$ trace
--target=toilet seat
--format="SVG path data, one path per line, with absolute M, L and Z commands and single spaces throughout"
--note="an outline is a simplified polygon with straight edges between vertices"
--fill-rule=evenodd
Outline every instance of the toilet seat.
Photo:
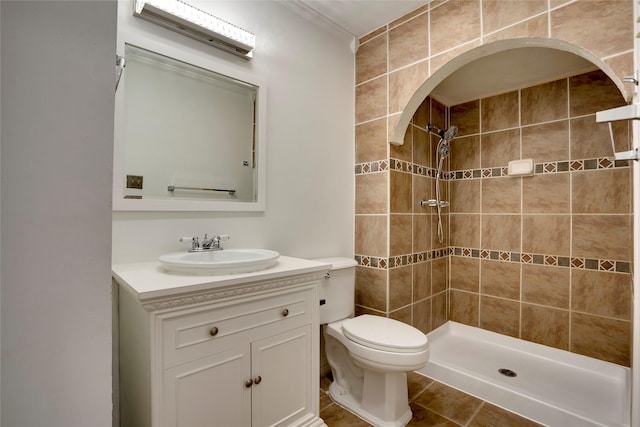
M 364 314 L 351 319 L 345 320 L 342 324 L 342 330 L 345 337 L 361 345 L 378 350 L 399 353 L 414 353 L 426 350 L 428 346 L 426 335 L 410 325 L 391 319 L 378 316 Z

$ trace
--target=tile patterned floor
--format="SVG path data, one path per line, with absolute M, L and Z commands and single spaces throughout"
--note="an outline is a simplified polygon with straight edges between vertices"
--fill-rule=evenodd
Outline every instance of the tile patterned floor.
M 495 406 L 489 403 L 447 386 L 432 379 L 413 372 L 408 374 L 408 389 L 410 404 L 413 414 L 413 418 L 407 426 L 414 427 L 532 427 L 541 425 Z M 334 403 L 327 392 L 331 379 L 324 376 L 321 380 L 320 401 L 320 415 L 328 427 L 367 427 L 371 425 Z

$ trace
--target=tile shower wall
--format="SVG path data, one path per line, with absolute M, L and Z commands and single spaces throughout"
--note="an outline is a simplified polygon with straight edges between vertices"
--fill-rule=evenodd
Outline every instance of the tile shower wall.
M 448 186 L 451 203 L 449 213 L 450 239 L 449 316 L 451 320 L 625 365 L 630 363 L 631 303 L 631 170 L 627 161 L 612 161 L 608 125 L 595 122 L 595 112 L 625 104 L 619 90 L 603 72 L 595 71 L 584 74 L 450 107 L 450 121 L 462 129 L 452 145 Z M 509 177 L 506 172 L 509 160 L 532 158 L 535 163 L 535 175 L 526 177 Z M 615 123 L 615 137 L 618 151 L 629 150 L 628 122 Z
M 464 322 L 626 365 L 629 358 L 629 262 L 628 245 L 620 240 L 630 236 L 628 169 L 624 165 L 606 164 L 608 133 L 604 140 L 586 137 L 603 131 L 594 129 L 592 99 L 585 96 L 560 120 L 544 101 L 556 98 L 555 86 L 533 88 L 453 107 L 451 111 L 461 132 L 455 142 L 449 167 L 456 172 L 444 187 L 443 198 L 451 200 L 451 217 L 444 215 L 445 241 L 438 243 L 434 213 L 418 206 L 420 200 L 433 196 L 435 143 L 423 129 L 428 121 L 444 127 L 447 107 L 427 98 L 414 116 L 401 147 L 387 143 L 409 98 L 424 81 L 448 61 L 480 45 L 507 38 L 528 37 L 556 38 L 576 44 L 598 55 L 619 77 L 633 73 L 632 0 L 522 1 L 436 0 L 362 38 L 356 57 L 356 185 L 355 250 L 357 255 L 356 310 L 397 318 L 428 332 L 451 317 Z M 539 173 L 532 177 L 512 179 L 498 175 L 510 159 L 533 157 Z M 524 108 L 518 114 L 486 114 L 508 101 Z M 578 91 L 588 87 L 577 78 L 565 81 L 567 98 L 574 82 Z M 563 135 L 569 138 L 568 145 L 550 143 Z M 589 91 L 600 87 L 598 77 Z M 595 99 L 606 95 L 595 89 Z M 544 108 L 527 108 L 537 103 Z M 613 88 L 606 82 L 606 94 Z

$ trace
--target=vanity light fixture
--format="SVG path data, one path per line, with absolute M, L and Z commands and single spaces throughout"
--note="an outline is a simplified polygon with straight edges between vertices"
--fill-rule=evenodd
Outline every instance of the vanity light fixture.
M 247 59 L 252 59 L 255 46 L 255 35 L 194 6 L 188 4 L 181 0 L 135 0 L 134 7 L 134 15 L 197 40 Z

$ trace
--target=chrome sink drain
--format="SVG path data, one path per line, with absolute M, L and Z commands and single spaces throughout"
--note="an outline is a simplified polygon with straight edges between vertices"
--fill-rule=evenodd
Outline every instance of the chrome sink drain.
M 516 377 L 517 375 L 517 373 L 509 369 L 504 368 L 500 368 L 498 371 L 500 374 L 509 377 Z

